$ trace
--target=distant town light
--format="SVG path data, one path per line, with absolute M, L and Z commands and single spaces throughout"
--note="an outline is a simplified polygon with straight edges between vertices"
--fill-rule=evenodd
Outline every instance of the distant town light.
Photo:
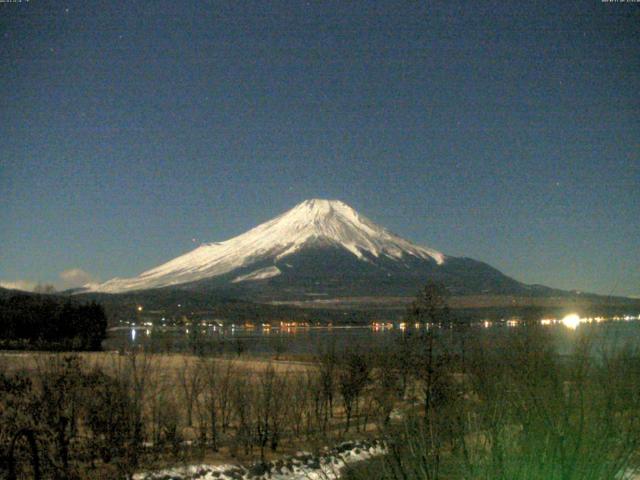
M 565 326 L 570 329 L 574 330 L 577 328 L 581 321 L 579 315 L 575 314 L 569 314 L 564 317 L 561 322 Z
M 143 310 L 143 308 L 140 304 L 138 307 L 137 305 L 137 310 L 138 312 L 142 312 Z

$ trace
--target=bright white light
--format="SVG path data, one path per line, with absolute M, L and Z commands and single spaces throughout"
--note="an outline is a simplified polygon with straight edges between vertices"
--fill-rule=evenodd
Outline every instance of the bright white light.
M 570 314 L 565 316 L 562 320 L 563 325 L 570 329 L 574 330 L 577 328 L 581 321 L 579 315 L 575 314 Z

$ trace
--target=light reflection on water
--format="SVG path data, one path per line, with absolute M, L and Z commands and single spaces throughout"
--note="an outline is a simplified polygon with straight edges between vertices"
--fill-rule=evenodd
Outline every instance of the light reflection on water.
M 320 326 L 262 325 L 193 325 L 189 327 L 145 326 L 125 326 L 111 329 L 105 345 L 107 349 L 129 348 L 133 346 L 141 346 L 150 351 L 183 351 L 194 350 L 195 346 L 211 353 L 276 353 L 309 354 L 325 350 L 329 346 L 341 349 L 359 345 L 369 348 L 382 347 L 405 335 L 416 334 L 422 330 L 433 330 L 445 338 L 454 339 L 450 334 L 441 335 L 449 330 L 432 325 L 409 324 L 399 323 L 374 323 L 370 325 Z M 627 346 L 640 347 L 640 316 L 633 316 L 581 318 L 574 315 L 569 315 L 559 319 L 551 318 L 540 319 L 539 323 L 550 335 L 560 353 L 569 353 L 579 336 L 588 337 L 594 345 L 607 348 Z M 470 337 L 503 338 L 523 325 L 520 319 L 511 318 L 500 321 L 485 320 L 469 325 L 456 333 L 456 337 Z

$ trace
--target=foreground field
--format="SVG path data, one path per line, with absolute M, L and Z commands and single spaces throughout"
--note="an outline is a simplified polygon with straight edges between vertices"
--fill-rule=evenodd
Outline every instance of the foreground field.
M 181 465 L 208 465 L 210 475 L 233 464 L 266 466 L 306 449 L 315 459 L 324 449 L 350 439 L 382 439 L 387 453 L 343 473 L 351 478 L 434 479 L 614 479 L 640 465 L 640 355 L 636 350 L 621 348 L 606 352 L 577 330 L 573 353 L 558 355 L 544 326 L 524 324 L 499 337 L 462 335 L 458 328 L 425 329 L 399 337 L 385 348 L 348 348 L 321 352 L 310 361 L 300 362 L 241 356 L 225 357 L 150 354 L 135 350 L 123 353 L 44 354 L 0 354 L 0 444 L 4 453 L 0 478 L 87 478 L 126 478 L 137 472 L 153 472 Z
M 0 351 L 0 364 L 6 373 L 19 371 L 36 373 L 47 366 L 70 356 L 78 359 L 85 370 L 102 369 L 110 373 L 116 372 L 122 368 L 122 364 L 128 358 L 144 359 L 156 373 L 161 372 L 169 376 L 175 375 L 187 365 L 188 369 L 203 358 L 197 356 L 179 353 L 147 353 L 131 351 L 122 353 L 118 351 L 66 353 Z M 299 374 L 309 371 L 315 364 L 309 361 L 274 359 L 267 357 L 235 357 L 210 357 L 209 360 L 219 366 L 231 364 L 244 372 L 264 372 L 267 368 L 272 368 L 280 373 Z
M 36 458 L 40 468 L 63 472 L 68 477 L 110 478 L 129 475 L 140 468 L 151 469 L 173 464 L 196 461 L 217 464 L 263 462 L 280 455 L 294 453 L 302 448 L 314 451 L 354 435 L 365 436 L 373 431 L 377 408 L 371 392 L 364 393 L 373 371 L 360 352 L 344 358 L 342 376 L 338 376 L 338 365 L 343 359 L 333 352 L 312 363 L 249 358 L 200 357 L 185 355 L 158 355 L 132 351 L 123 354 L 113 353 L 51 354 L 41 353 L 0 353 L 1 378 L 5 392 L 0 399 L 0 442 L 11 449 L 9 463 L 27 470 Z M 35 454 L 31 450 L 32 436 L 37 446 Z

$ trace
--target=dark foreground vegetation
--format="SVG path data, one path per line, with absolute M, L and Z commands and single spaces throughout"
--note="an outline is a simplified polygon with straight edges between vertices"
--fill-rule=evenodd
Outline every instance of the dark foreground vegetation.
M 350 472 L 350 479 L 547 479 L 551 480 L 628 478 L 621 475 L 639 465 L 640 429 L 640 356 L 637 352 L 625 351 L 596 358 L 589 354 L 586 345 L 580 346 L 574 354 L 566 358 L 559 358 L 545 347 L 539 332 L 527 331 L 525 327 L 499 348 L 493 344 L 470 345 L 464 368 L 439 359 L 433 368 L 425 369 L 421 384 L 424 392 L 422 410 L 408 410 L 402 422 L 388 424 L 383 435 L 390 449 L 389 455 Z
M 308 363 L 261 361 L 246 357 L 154 355 L 134 350 L 123 354 L 33 354 L 22 361 L 0 356 L 0 478 L 127 478 L 132 472 L 177 464 L 208 462 L 267 464 L 270 458 L 302 449 L 312 450 L 350 438 L 384 439 L 390 453 L 344 473 L 354 479 L 614 479 L 639 463 L 640 431 L 640 352 L 618 348 L 613 353 L 594 349 L 588 338 L 577 339 L 573 354 L 560 356 L 555 352 L 544 327 L 533 323 L 514 328 L 508 336 L 460 335 L 468 326 L 452 322 L 443 291 L 433 286 L 426 289 L 410 311 L 408 321 L 422 325 L 380 350 L 354 345 L 344 351 L 328 348 Z
M 103 308 L 94 302 L 83 304 L 59 297 L 47 295 L 35 295 L 20 294 L 7 297 L 0 297 L 0 348 L 5 349 L 85 350 L 99 350 L 106 335 L 107 319 Z

